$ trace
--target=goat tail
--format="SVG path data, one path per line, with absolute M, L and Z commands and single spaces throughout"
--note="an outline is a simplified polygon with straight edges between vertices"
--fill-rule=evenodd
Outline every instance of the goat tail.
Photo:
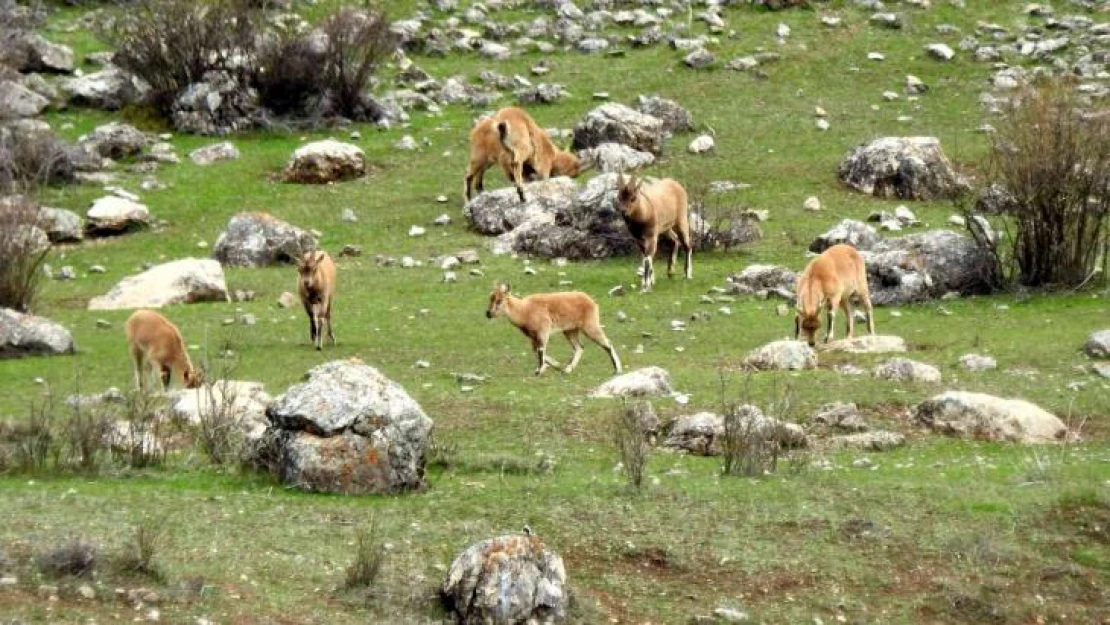
M 511 150 L 510 139 L 510 131 L 508 122 L 504 120 L 497 122 L 497 129 L 500 142 L 505 149 Z

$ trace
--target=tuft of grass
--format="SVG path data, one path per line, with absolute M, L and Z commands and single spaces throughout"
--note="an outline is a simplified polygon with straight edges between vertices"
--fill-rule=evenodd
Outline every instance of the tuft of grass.
M 373 590 L 384 564 L 386 551 L 379 535 L 380 529 L 374 516 L 371 516 L 367 523 L 355 530 L 353 559 L 346 568 L 344 578 L 344 589 L 369 591 Z
M 123 547 L 115 562 L 118 569 L 125 574 L 140 575 L 159 582 L 164 581 L 164 574 L 157 560 L 160 552 L 166 541 L 166 533 L 164 520 L 156 520 L 146 519 L 132 526 L 128 541 Z
M 44 575 L 51 578 L 76 577 L 90 577 L 96 568 L 100 556 L 99 551 L 96 547 L 80 538 L 75 538 L 60 544 L 41 554 L 36 559 L 37 568 Z
M 651 449 L 649 436 L 645 429 L 645 417 L 649 415 L 654 418 L 654 410 L 649 402 L 638 402 L 631 405 L 623 403 L 612 419 L 611 436 L 621 462 L 621 467 L 632 489 L 639 490 L 642 485 Z

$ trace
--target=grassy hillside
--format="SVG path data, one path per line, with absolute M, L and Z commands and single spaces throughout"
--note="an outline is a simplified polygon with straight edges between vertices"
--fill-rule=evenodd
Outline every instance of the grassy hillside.
M 575 623 L 685 623 L 720 606 L 744 609 L 756 623 L 1106 622 L 1110 576 L 1110 383 L 1091 375 L 1080 347 L 1089 333 L 1110 324 L 1106 293 L 1005 294 L 877 310 L 878 331 L 905 337 L 913 358 L 941 368 L 943 384 L 905 384 L 839 374 L 834 366 L 850 362 L 869 369 L 879 357 L 823 354 L 816 372 L 747 374 L 738 367 L 748 350 L 792 333 L 792 319 L 776 315 L 778 302 L 739 298 L 725 316 L 699 298 L 751 262 L 803 267 L 808 241 L 838 221 L 899 205 L 851 192 L 836 181 L 836 166 L 851 147 L 881 135 L 939 136 L 949 157 L 972 173 L 985 151 L 979 98 L 991 69 L 962 52 L 949 64 L 925 58 L 923 45 L 942 40 L 953 47 L 981 21 L 1024 24 L 1023 2 L 969 2 L 966 8 L 938 0 L 927 11 L 896 4 L 908 23 L 900 32 L 869 25 L 870 12 L 846 1 L 821 3 L 821 10 L 770 12 L 744 5 L 724 12 L 735 37 L 720 37 L 717 69 L 695 71 L 682 66 L 682 53 L 661 45 L 612 58 L 559 50 L 544 81 L 565 84 L 572 97 L 531 111 L 543 127 L 570 128 L 596 104 L 595 91 L 626 104 L 642 93 L 672 98 L 691 110 L 699 129 L 715 132 L 717 151 L 705 156 L 686 152 L 692 133 L 674 137 L 649 174 L 674 177 L 693 190 L 719 179 L 751 184 L 722 197 L 731 206 L 770 210 L 762 241 L 735 252 L 696 254 L 693 281 L 661 279 L 653 294 L 637 294 L 634 258 L 557 265 L 534 258 L 535 275 L 524 274 L 525 259 L 493 256 L 462 219 L 460 196 L 470 122 L 480 111 L 448 105 L 440 116 L 414 112 L 410 127 L 380 131 L 366 124 L 327 132 L 233 135 L 243 158 L 200 168 L 187 160 L 156 172 L 163 191 L 140 192 L 141 176 L 118 170 L 118 185 L 138 193 L 163 225 L 151 231 L 55 249 L 47 262 L 76 268 L 78 280 L 46 282 L 37 312 L 67 326 L 78 344 L 76 356 L 0 361 L 0 414 L 20 423 L 47 388 L 57 396 L 131 385 L 131 366 L 121 328 L 129 312 L 87 312 L 86 303 L 145 264 L 208 254 L 232 214 L 256 209 L 322 232 L 321 246 L 335 254 L 346 244 L 362 247 L 362 257 L 338 259 L 340 285 L 334 310 L 338 347 L 312 350 L 302 311 L 276 307 L 279 294 L 296 289 L 293 268 L 227 269 L 228 287 L 257 293 L 254 302 L 178 306 L 166 309 L 210 371 L 233 367 L 234 378 L 261 381 L 275 396 L 323 361 L 358 356 L 401 384 L 435 421 L 436 440 L 456 449 L 453 466 L 431 465 L 427 492 L 402 496 L 345 498 L 298 493 L 251 472 L 210 467 L 188 448 L 157 469 L 111 469 L 99 475 L 0 475 L 0 551 L 17 563 L 18 584 L 0 586 L 0 615 L 30 622 L 115 622 L 149 615 L 115 596 L 115 588 L 154 587 L 162 621 L 192 623 L 202 616 L 221 623 L 427 623 L 444 618 L 434 593 L 454 555 L 475 541 L 530 526 L 564 557 L 575 600 Z M 654 452 L 643 492 L 630 492 L 618 470 L 610 424 L 620 405 L 585 396 L 611 374 L 604 352 L 590 344 L 577 371 L 535 378 L 528 341 L 504 320 L 488 321 L 483 315 L 493 280 L 506 278 L 522 294 L 558 289 L 563 280 L 594 295 L 626 368 L 661 365 L 691 402 L 656 401 L 663 419 L 742 400 L 766 406 L 792 395 L 790 413 L 775 416 L 803 424 L 826 401 L 856 401 L 872 425 L 907 433 L 909 446 L 884 454 L 806 452 L 782 463 L 775 474 L 756 479 L 722 477 L 719 459 Z M 1027 398 L 1081 429 L 1084 442 L 1042 449 L 941 439 L 913 428 L 905 409 L 948 388 Z M 64 580 L 58 601 L 46 600 L 29 558 L 71 537 L 83 537 L 111 553 L 128 540 L 129 527 L 144 522 L 165 528 L 161 581 L 121 578 L 106 568 L 93 583 L 98 599 L 82 599 L 74 590 L 82 581 Z M 280 184 L 275 177 L 297 145 L 329 136 L 343 140 L 355 129 L 374 171 L 366 179 L 323 187 Z M 385 570 L 369 598 L 339 591 L 357 526 L 374 516 L 388 545 Z M 500 63 L 469 55 L 412 58 L 438 79 L 490 70 L 526 76 L 542 55 L 530 53 Z M 88 32 L 72 27 L 83 8 L 58 8 L 44 32 L 82 55 L 101 48 Z M 482 274 L 447 284 L 429 259 L 470 247 L 482 252 Z M 121 116 L 81 109 L 51 112 L 49 123 L 70 140 Z M 41 202 L 82 212 L 103 190 L 89 185 L 45 190 Z M 728 59 L 762 50 L 782 55 L 756 75 L 722 69 Z M 884 101 L 882 91 L 901 91 L 908 73 L 932 87 L 917 100 Z M 954 208 L 944 201 L 910 205 L 932 227 L 941 227 Z M 957 363 L 969 351 L 996 357 L 998 370 L 971 374 Z M 181 156 L 215 139 L 175 135 L 171 141 Z M 463 393 L 454 373 L 488 374 L 490 381 Z M 545 12 L 522 8 L 492 14 L 498 21 L 530 20 Z M 430 144 L 408 153 L 392 147 L 406 133 Z M 378 256 L 424 260 L 423 267 L 379 266 Z M 405 18 L 424 3 L 389 2 L 394 17 Z M 828 110 L 829 131 L 814 128 L 814 106 Z M 811 194 L 821 198 L 823 212 L 803 212 L 802 203 Z M 560 360 L 570 353 L 565 341 L 553 339 L 551 352 Z M 841 28 L 823 28 L 821 14 L 841 15 Z M 153 131 L 167 131 L 133 113 L 123 116 Z M 793 31 L 783 44 L 774 37 L 780 21 Z M 1079 10 L 1063 0 L 1049 3 L 1061 14 Z M 631 294 L 618 299 L 604 294 L 619 283 Z M 321 2 L 305 12 L 316 18 L 335 2 Z M 509 184 L 491 169 L 486 188 Z M 454 219 L 446 228 L 430 225 L 443 212 Z M 429 229 L 423 238 L 406 235 L 414 223 Z M 961 33 L 937 34 L 939 24 L 954 24 Z M 340 220 L 345 207 L 357 213 L 357 224 Z M 257 326 L 237 322 L 242 312 L 257 316 Z M 672 319 L 689 321 L 684 333 L 671 330 Z

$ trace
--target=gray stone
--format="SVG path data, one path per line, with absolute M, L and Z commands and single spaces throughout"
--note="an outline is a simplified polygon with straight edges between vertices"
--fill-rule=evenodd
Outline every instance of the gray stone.
M 688 147 L 688 152 L 695 154 L 699 154 L 708 152 L 714 150 L 715 146 L 715 142 L 712 136 L 708 135 L 700 135 L 691 142 Z
M 74 52 L 67 46 L 54 43 L 47 40 L 37 33 L 28 33 L 20 37 L 16 36 L 14 41 L 6 42 L 5 46 L 13 46 L 18 49 L 21 57 L 18 70 L 24 73 L 42 72 L 55 73 L 71 73 L 74 69 Z
M 756 264 L 748 266 L 742 271 L 727 278 L 729 285 L 729 292 L 735 294 L 755 294 L 763 298 L 773 295 L 789 300 L 793 299 L 795 295 L 795 289 L 798 276 L 794 271 L 781 266 L 763 265 Z
M 268 406 L 267 413 L 272 425 L 268 434 L 279 453 L 281 478 L 287 484 L 313 491 L 347 494 L 392 493 L 423 488 L 427 440 L 433 425 L 418 403 L 397 384 L 359 359 L 325 363 L 309 370 L 306 381 L 291 387 Z
M 206 72 L 198 82 L 188 85 L 178 96 L 172 105 L 171 120 L 176 131 L 207 136 L 228 134 L 262 126 L 264 119 L 258 100 L 258 94 L 254 89 L 244 85 L 229 72 L 220 70 Z
M 549 104 L 554 103 L 569 97 L 569 92 L 560 84 L 541 83 L 533 87 L 526 87 L 516 91 L 515 95 L 518 101 L 522 104 L 528 105 L 533 104 Z
M 34 117 L 40 114 L 49 104 L 49 99 L 29 89 L 18 83 L 8 80 L 0 80 L 0 120 Z
M 699 48 L 692 51 L 684 57 L 684 62 L 686 66 L 695 69 L 703 69 L 709 67 L 714 63 L 716 59 L 714 55 L 703 48 Z
M 286 166 L 283 176 L 285 181 L 298 183 L 319 184 L 347 180 L 364 176 L 366 172 L 366 161 L 364 151 L 357 146 L 328 139 L 307 144 L 297 149 Z
M 803 341 L 795 341 L 781 340 L 775 341 L 750 351 L 746 356 L 743 362 L 744 366 L 758 370 L 794 370 L 813 369 L 817 367 L 817 353 Z
M 951 61 L 955 56 L 955 51 L 948 45 L 941 43 L 933 43 L 925 46 L 926 53 L 931 57 L 937 60 L 944 61 Z
M 904 358 L 894 358 L 874 368 L 874 376 L 880 379 L 895 381 L 932 383 L 941 382 L 941 375 L 939 369 L 931 365 Z
M 196 389 L 181 389 L 170 392 L 167 397 L 172 415 L 194 426 L 206 422 L 214 424 L 224 423 L 233 424 L 248 442 L 259 441 L 270 424 L 264 411 L 273 400 L 265 391 L 262 383 L 256 382 L 220 379 L 205 383 Z
M 902 433 L 878 430 L 845 435 L 834 436 L 825 440 L 825 445 L 832 450 L 855 450 L 869 452 L 882 452 L 897 448 L 905 445 L 906 439 Z
M 48 319 L 18 312 L 7 308 L 0 308 L 0 358 L 14 358 L 26 356 L 71 354 L 75 351 L 73 338 L 69 331 L 62 326 Z
M 1105 329 L 1092 333 L 1089 337 L 1084 346 L 1084 351 L 1089 357 L 1101 359 L 1110 358 L 1110 329 Z
M 115 160 L 139 155 L 143 149 L 153 144 L 154 140 L 151 136 L 126 123 L 113 122 L 96 127 L 83 143 L 87 142 L 100 156 Z
M 237 147 L 230 142 L 227 141 L 205 146 L 194 150 L 189 154 L 189 158 L 196 164 L 202 166 L 207 166 L 219 161 L 232 160 L 236 160 L 240 158 L 241 154 Z
M 960 365 L 964 368 L 973 372 L 977 372 L 996 369 L 998 364 L 994 358 L 977 354 L 966 354 L 960 357 Z
M 721 445 L 726 433 L 726 421 L 724 416 L 707 412 L 677 417 L 669 426 L 667 438 L 663 442 L 664 446 L 700 455 L 714 456 L 722 453 Z M 764 415 L 760 409 L 751 405 L 742 405 L 735 408 L 736 425 L 743 434 L 758 434 L 764 441 L 777 443 L 784 448 L 806 447 L 809 441 L 800 425 L 780 421 Z
M 603 173 L 631 172 L 654 163 L 655 157 L 652 153 L 639 151 L 625 145 L 617 143 L 603 143 L 594 147 L 582 150 L 577 154 L 581 163 L 590 165 Z
M 846 156 L 839 167 L 838 176 L 843 183 L 860 192 L 878 197 L 917 200 L 947 199 L 955 197 L 967 189 L 967 184 L 957 173 L 941 149 L 939 140 L 933 137 L 886 137 L 859 146 Z
M 1060 419 L 1037 406 L 1024 400 L 999 398 L 987 394 L 958 391 L 948 391 L 921 403 L 913 409 L 913 417 L 917 423 L 940 433 L 961 438 L 1028 443 L 1049 443 L 1064 440 L 1068 434 L 1067 427 Z
M 317 245 L 316 238 L 310 233 L 266 213 L 256 212 L 244 212 L 236 215 L 230 220 L 225 230 L 219 237 L 213 250 L 213 256 L 226 266 L 255 267 L 294 263 L 304 252 L 316 249 Z
M 146 206 L 137 202 L 113 195 L 100 198 L 94 201 L 86 214 L 86 231 L 91 236 L 101 236 L 118 234 L 132 230 L 146 227 L 150 225 L 152 218 L 150 213 Z
M 868 427 L 855 403 L 834 402 L 823 405 L 811 419 L 815 423 L 851 432 L 859 432 L 866 431 Z
M 597 146 L 603 143 L 612 142 L 624 144 L 638 150 L 657 154 L 661 151 L 664 134 L 663 122 L 659 118 L 641 113 L 624 105 L 610 102 L 601 105 L 587 113 L 584 118 L 574 129 L 573 149 L 579 150 Z
M 70 210 L 46 207 L 41 207 L 39 211 L 39 225 L 46 233 L 52 243 L 59 243 L 78 242 L 84 238 L 84 227 L 80 216 Z
M 674 101 L 654 95 L 650 96 L 640 95 L 636 100 L 634 108 L 638 111 L 661 120 L 665 132 L 672 133 L 690 131 L 695 128 L 692 114 L 686 109 Z
M 100 71 L 64 80 L 61 85 L 62 91 L 67 95 L 69 103 L 73 105 L 109 110 L 117 110 L 142 99 L 150 88 L 145 82 L 116 67 L 109 67 Z
M 815 239 L 808 248 L 810 252 L 820 253 L 837 244 L 848 244 L 860 250 L 870 250 L 882 239 L 873 227 L 859 221 L 848 219 L 844 219 L 835 226 Z
M 441 594 L 446 608 L 458 624 L 467 625 L 533 623 L 538 625 L 561 622 L 565 619 L 569 603 L 569 590 L 566 586 L 566 574 L 562 559 L 536 536 L 527 534 L 502 536 L 482 541 L 466 549 L 453 561 L 441 587 Z
M 88 310 L 112 310 L 146 308 L 158 308 L 171 305 L 209 301 L 226 302 L 230 300 L 222 267 L 218 262 L 206 259 L 187 258 L 151 267 L 142 273 L 125 278 L 111 289 L 107 295 L 93 298 L 88 303 Z
M 671 384 L 669 373 L 662 368 L 653 366 L 636 370 L 615 376 L 592 391 L 589 396 L 597 398 L 666 396 L 673 394 L 674 390 Z
M 907 352 L 907 347 L 902 337 L 887 335 L 864 335 L 848 339 L 840 339 L 827 343 L 822 346 L 823 351 L 854 353 L 869 353 L 878 354 Z

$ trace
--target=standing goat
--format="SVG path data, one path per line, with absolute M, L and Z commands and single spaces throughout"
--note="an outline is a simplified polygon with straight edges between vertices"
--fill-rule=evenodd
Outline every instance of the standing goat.
M 679 246 L 685 251 L 684 273 L 686 279 L 692 279 L 692 242 L 689 224 L 687 194 L 681 184 L 672 179 L 663 179 L 648 183 L 633 176 L 626 182 L 622 174 L 618 174 L 617 206 L 643 256 L 643 261 L 641 282 L 643 291 L 650 291 L 655 282 L 653 260 L 657 248 L 659 236 L 664 235 L 674 243 L 668 262 L 668 276 L 673 277 Z
M 475 190 L 480 193 L 484 190 L 483 179 L 485 171 L 495 164 L 500 164 L 506 175 L 515 184 L 521 202 L 525 201 L 523 183 L 533 175 L 545 180 L 553 176 L 567 175 L 574 178 L 582 171 L 577 156 L 570 152 L 560 150 L 551 140 L 547 133 L 522 109 L 515 107 L 507 107 L 478 122 L 470 133 L 470 159 L 465 180 L 464 198 L 469 202 Z
M 815 345 L 816 332 L 820 325 L 819 314 L 822 308 L 827 308 L 827 329 L 824 341 L 829 343 L 834 333 L 834 319 L 837 308 L 842 308 L 847 318 L 847 338 L 852 338 L 854 334 L 854 317 L 850 300 L 853 295 L 858 296 L 866 308 L 869 334 L 875 334 L 872 304 L 870 300 L 866 267 L 861 255 L 853 246 L 838 244 L 830 247 L 810 262 L 798 278 L 796 292 L 795 341 L 803 331 L 807 342 L 811 347 Z
M 570 363 L 562 370 L 569 374 L 578 365 L 583 349 L 580 333 L 584 334 L 607 351 L 616 373 L 621 373 L 621 362 L 612 344 L 601 328 L 598 304 L 588 295 L 581 292 L 563 292 L 534 294 L 520 299 L 511 294 L 509 284 L 498 284 L 491 294 L 486 315 L 490 319 L 504 315 L 531 340 L 538 359 L 537 375 L 542 374 L 548 365 L 559 369 L 560 365 L 546 354 L 549 337 L 553 332 L 561 331 L 572 345 L 574 352 Z
M 197 388 L 201 382 L 201 375 L 192 365 L 181 333 L 175 325 L 159 313 L 146 309 L 134 312 L 125 323 L 125 331 L 134 365 L 135 385 L 140 390 L 145 389 L 148 376 L 153 371 L 160 377 L 164 390 L 169 387 L 174 369 L 181 373 L 186 388 Z
M 326 321 L 328 336 L 334 346 L 336 342 L 332 321 L 332 307 L 336 284 L 336 269 L 332 258 L 324 251 L 316 250 L 303 253 L 298 262 L 298 293 L 310 321 L 310 337 L 317 350 L 322 350 L 323 340 L 323 326 Z

